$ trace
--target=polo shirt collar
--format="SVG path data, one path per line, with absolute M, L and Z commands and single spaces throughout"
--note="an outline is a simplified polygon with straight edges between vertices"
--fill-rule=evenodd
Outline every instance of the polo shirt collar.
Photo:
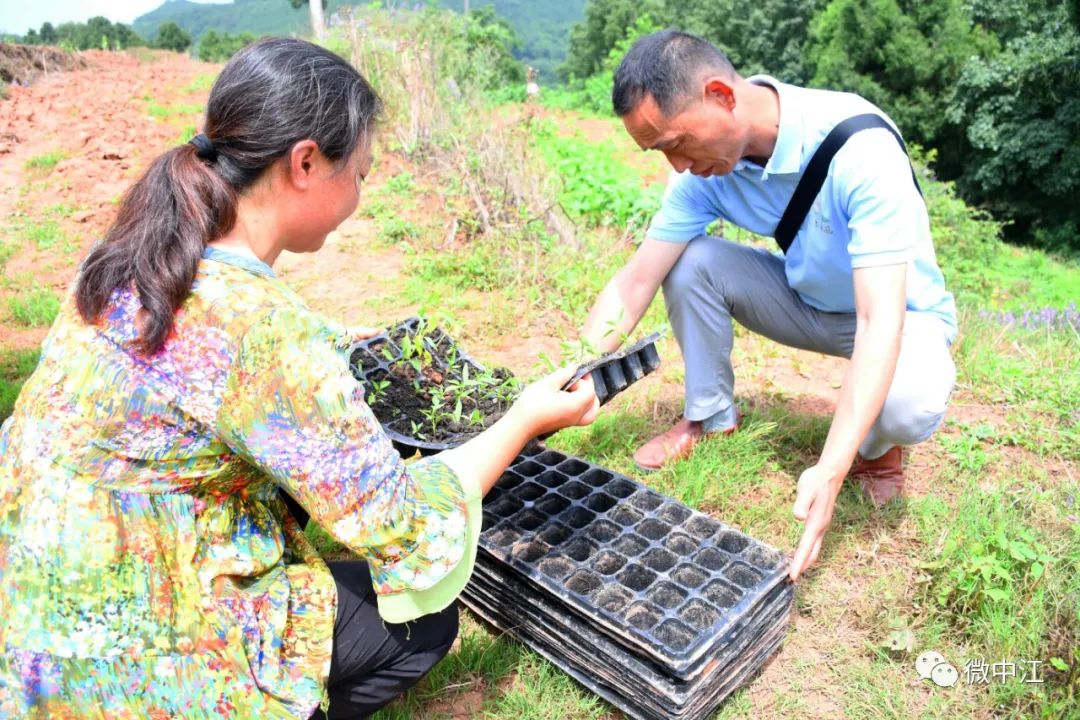
M 761 179 L 766 180 L 770 175 L 795 174 L 800 173 L 802 162 L 802 138 L 801 115 L 796 93 L 792 92 L 793 88 L 767 75 L 754 75 L 747 79 L 748 82 L 772 87 L 778 93 L 780 114 L 777 139 L 774 149 L 762 172 Z

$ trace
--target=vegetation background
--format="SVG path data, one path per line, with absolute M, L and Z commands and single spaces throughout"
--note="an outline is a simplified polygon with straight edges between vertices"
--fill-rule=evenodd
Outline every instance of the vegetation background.
M 557 357 L 574 337 L 593 296 L 630 253 L 658 202 L 667 175 L 661 159 L 641 154 L 609 113 L 610 72 L 629 42 L 653 28 L 675 24 L 712 38 L 747 72 L 766 71 L 786 80 L 863 92 L 893 114 L 912 143 L 943 271 L 961 309 L 961 334 L 954 348 L 960 379 L 944 429 L 912 452 L 910 498 L 879 513 L 846 487 L 820 565 L 800 583 L 786 647 L 756 681 L 734 695 L 717 717 L 986 718 L 1078 718 L 1080 703 L 1080 276 L 1077 269 L 1078 44 L 1076 6 L 1045 1 L 707 0 L 692 5 L 664 0 L 590 0 L 586 3 L 471 3 L 468 17 L 433 4 L 377 2 L 348 10 L 330 2 L 331 32 L 323 41 L 367 74 L 389 104 L 376 167 L 359 210 L 314 258 L 282 258 L 277 272 L 315 308 L 353 324 L 387 324 L 423 310 L 476 356 L 525 376 L 539 372 L 538 355 Z M 193 136 L 217 67 L 165 52 L 136 49 L 130 31 L 96 21 L 53 29 L 59 45 L 111 49 L 83 53 L 92 69 L 57 75 L 0 103 L 0 138 L 8 171 L 0 181 L 0 419 L 8 415 L 82 254 L 107 222 L 122 188 L 156 152 Z M 740 330 L 735 358 L 745 430 L 707 445 L 688 460 L 645 479 L 649 484 L 785 550 L 793 547 L 802 528 L 789 513 L 797 474 L 817 457 L 844 362 L 778 347 Z M 467 617 L 461 643 L 427 680 L 379 718 L 612 718 L 616 713 L 531 652 Z M 665 367 L 608 406 L 594 427 L 554 435 L 557 447 L 631 475 L 630 451 L 680 413 L 682 372 L 676 344 L 669 338 L 661 347 Z M 283 0 L 242 0 L 230 6 L 197 6 L 207 23 L 197 27 L 181 11 L 193 3 L 167 2 L 135 35 L 157 45 L 168 21 L 192 38 L 192 52 L 217 60 L 264 32 L 304 32 L 307 14 Z M 961 683 L 938 689 L 914 675 L 915 656 L 935 648 L 958 667 Z M 565 82 L 548 75 L 539 100 L 526 101 L 523 64 L 551 58 Z M 965 661 L 1000 664 L 1001 674 L 985 683 L 965 681 Z M 774 248 L 773 241 L 719 225 L 715 229 L 740 242 Z M 533 36 L 564 41 L 565 57 L 541 41 L 527 60 L 523 48 Z M 344 551 L 312 524 L 307 530 L 329 556 Z M 664 327 L 662 303 L 654 303 L 641 329 Z M 1037 661 L 1040 683 L 1027 682 L 1023 661 Z M 228 22 L 224 11 L 253 12 L 249 20 Z M 287 18 L 292 27 L 259 25 L 272 17 Z

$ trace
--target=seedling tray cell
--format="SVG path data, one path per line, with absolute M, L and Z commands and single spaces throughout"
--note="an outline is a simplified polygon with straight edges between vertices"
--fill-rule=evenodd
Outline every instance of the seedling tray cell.
M 568 388 L 585 375 L 591 373 L 595 390 L 601 406 L 632 384 L 658 368 L 660 364 L 660 358 L 654 343 L 661 338 L 660 333 L 654 333 L 620 351 L 613 352 L 579 366 L 572 378 L 563 388 Z
M 480 553 L 503 565 L 589 622 L 611 640 L 684 678 L 699 670 L 703 660 L 775 587 L 787 583 L 787 561 L 778 551 L 718 521 L 643 486 L 632 479 L 553 450 L 545 450 L 519 458 L 484 501 L 485 527 L 480 539 Z

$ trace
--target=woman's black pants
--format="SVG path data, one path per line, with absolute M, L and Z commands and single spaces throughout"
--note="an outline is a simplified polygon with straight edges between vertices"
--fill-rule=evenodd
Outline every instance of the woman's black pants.
M 328 683 L 329 711 L 326 716 L 318 709 L 311 720 L 352 720 L 367 717 L 401 695 L 419 681 L 449 650 L 458 633 L 458 611 L 456 603 L 441 612 L 424 616 L 412 622 L 397 625 L 384 623 L 379 615 L 368 567 L 364 561 L 333 561 L 328 564 L 337 586 L 338 600 L 334 631 L 333 651 Z M 303 528 L 309 515 L 284 492 L 286 503 Z

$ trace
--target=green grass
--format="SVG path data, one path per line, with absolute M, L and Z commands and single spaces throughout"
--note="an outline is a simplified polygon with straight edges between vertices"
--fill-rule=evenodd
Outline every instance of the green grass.
M 395 216 L 386 219 L 382 224 L 379 231 L 379 239 L 390 244 L 395 244 L 420 238 L 422 233 L 418 226 L 413 222 Z
M 15 243 L 8 241 L 0 241 L 0 271 L 2 271 L 8 261 L 18 251 L 18 247 Z
M 194 103 L 171 105 L 164 105 L 152 100 L 148 102 L 146 110 L 150 116 L 158 119 L 167 118 L 178 115 L 195 115 L 201 113 L 205 108 L 202 104 Z
M 567 137 L 559 134 L 554 123 L 549 121 L 533 124 L 533 147 L 562 185 L 559 195 L 560 206 L 573 220 L 593 226 L 613 226 L 623 229 L 642 230 L 659 207 L 662 188 L 658 186 L 645 187 L 640 178 L 619 160 L 615 144 L 610 140 L 598 142 L 579 136 Z
M 189 85 L 184 88 L 184 93 L 189 93 L 202 92 L 210 90 L 217 77 L 216 75 L 208 73 L 200 73 L 193 78 Z
M 181 145 L 190 141 L 198 132 L 197 127 L 193 124 L 186 124 L 180 132 L 175 141 L 175 144 Z
M 1026 330 L 1004 326 L 994 319 L 968 316 L 962 324 L 962 333 L 954 349 L 960 383 L 968 390 L 973 398 L 997 409 L 991 425 L 983 431 L 985 436 L 997 443 L 1022 447 L 1043 456 L 1055 455 L 1074 460 L 1080 459 L 1080 384 L 1075 379 L 1080 376 L 1080 338 L 1075 331 L 1043 329 Z
M 24 168 L 31 171 L 51 171 L 61 161 L 68 157 L 64 151 L 60 150 L 56 150 L 32 157 L 25 162 Z
M 12 414 L 16 399 L 24 383 L 36 367 L 39 357 L 39 350 L 22 350 L 0 349 L 0 423 Z
M 48 289 L 35 287 L 29 290 L 7 298 L 7 310 L 10 317 L 16 324 L 26 327 L 43 327 L 51 325 L 59 312 L 60 302 L 56 295 Z
M 71 246 L 67 236 L 56 221 L 51 219 L 40 219 L 36 220 L 28 219 L 19 228 L 19 234 L 28 242 L 41 251 L 51 249 L 59 244 L 65 247 Z

